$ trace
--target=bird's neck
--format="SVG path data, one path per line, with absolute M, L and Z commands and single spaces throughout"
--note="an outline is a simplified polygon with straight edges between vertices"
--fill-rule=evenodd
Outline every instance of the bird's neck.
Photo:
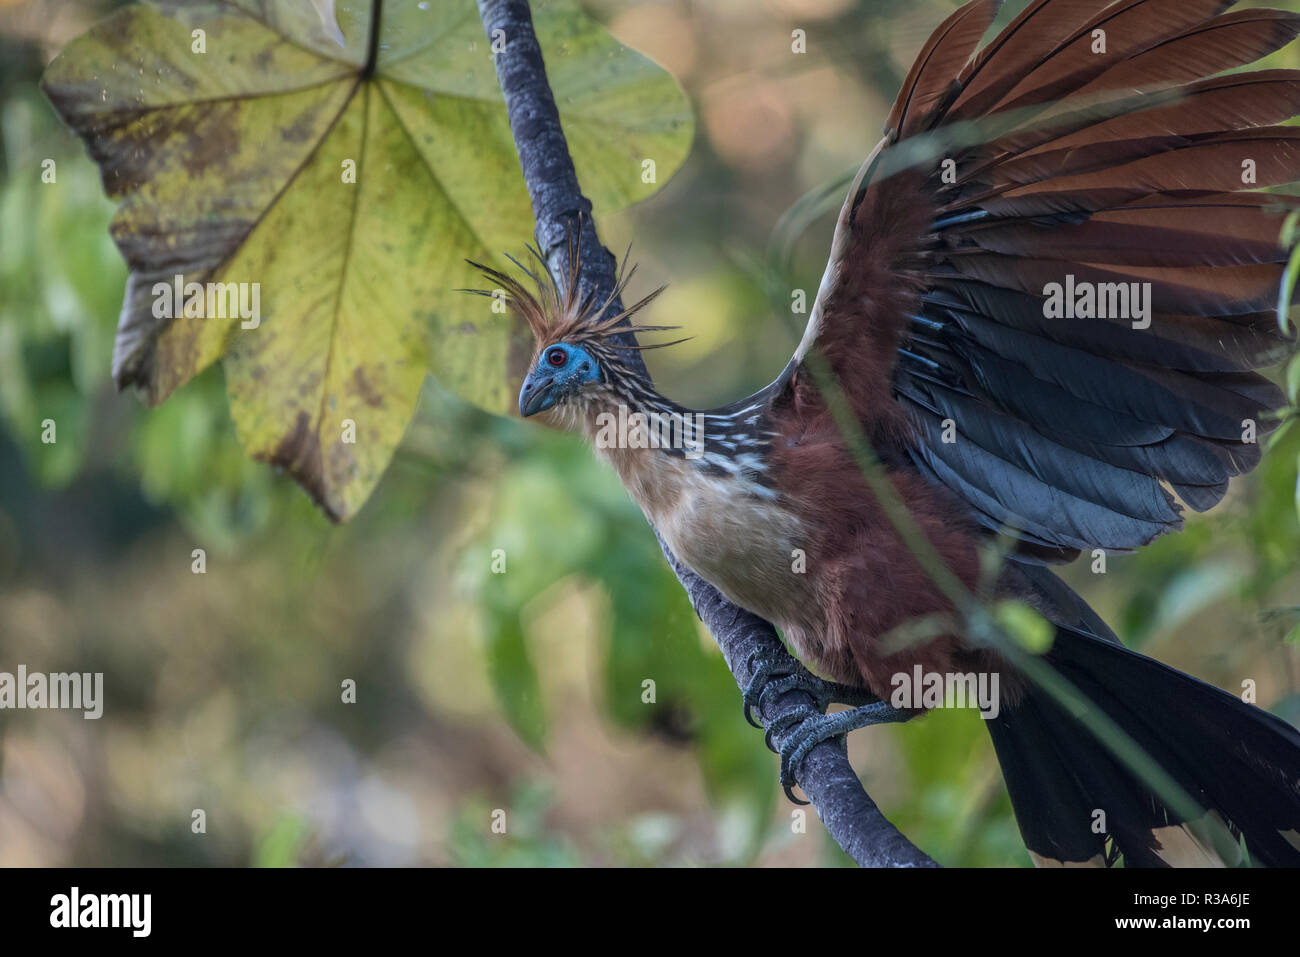
M 652 522 L 657 520 L 682 497 L 682 483 L 689 480 L 704 452 L 704 415 L 669 400 L 656 391 L 646 379 L 629 373 L 586 393 L 580 401 L 567 403 L 552 419 L 553 424 L 584 435 L 599 458 L 609 463 Z
M 626 456 L 629 461 L 652 467 L 664 457 L 694 459 L 703 455 L 705 415 L 675 403 L 660 394 L 644 380 L 636 380 L 631 388 L 622 385 L 605 387 L 592 393 L 578 414 L 577 427 L 599 453 L 614 459 L 613 452 L 646 453 Z
M 747 400 L 727 408 L 704 413 L 673 402 L 655 390 L 647 379 L 627 372 L 627 378 L 613 376 L 568 410 L 566 427 L 585 435 L 598 457 L 609 463 L 656 528 L 671 520 L 671 511 L 698 499 L 704 485 L 736 501 L 746 497 L 772 501 L 777 495 L 766 466 L 770 440 L 762 401 Z

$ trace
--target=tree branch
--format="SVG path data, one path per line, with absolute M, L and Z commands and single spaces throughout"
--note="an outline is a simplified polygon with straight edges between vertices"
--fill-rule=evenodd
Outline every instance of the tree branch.
M 615 287 L 617 262 L 599 242 L 588 199 L 582 194 L 560 122 L 526 0 L 476 0 L 488 40 L 504 39 L 505 47 L 493 57 L 536 221 L 536 238 L 553 276 L 565 275 L 569 236 L 576 225 L 580 229 L 583 253 L 579 276 L 580 292 L 604 299 Z M 799 770 L 798 782 L 836 842 L 862 867 L 930 867 L 938 865 L 893 827 L 864 790 L 841 745 L 827 740 L 811 750 Z M 754 660 L 782 661 L 792 669 L 801 667 L 787 652 L 771 624 L 727 601 L 715 588 L 684 566 L 656 533 L 663 551 L 699 616 L 714 637 L 741 689 L 753 677 L 749 666 Z M 796 709 L 816 704 L 808 693 L 795 689 L 767 702 L 759 715 L 765 725 Z M 778 746 L 800 726 L 773 737 Z M 632 351 L 627 358 L 641 364 L 640 353 Z M 622 304 L 614 300 L 609 309 L 621 312 Z

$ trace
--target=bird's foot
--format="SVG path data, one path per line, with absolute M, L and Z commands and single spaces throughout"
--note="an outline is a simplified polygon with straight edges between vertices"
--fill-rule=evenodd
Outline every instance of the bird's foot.
M 822 679 L 809 672 L 799 664 L 788 659 L 775 663 L 769 660 L 753 661 L 760 653 L 756 652 L 748 659 L 746 667 L 751 671 L 751 678 L 743 694 L 744 718 L 755 727 L 762 727 L 753 715 L 756 708 L 761 713 L 769 695 L 779 696 L 789 691 L 798 689 L 807 693 L 816 701 L 818 715 L 824 713 L 832 702 L 858 706 L 878 702 L 878 698 L 867 690 Z M 771 727 L 769 727 L 768 746 L 772 748 L 770 739 Z
M 779 749 L 781 759 L 780 780 L 788 799 L 797 805 L 809 803 L 794 796 L 792 789 L 796 781 L 796 773 L 809 752 L 821 742 L 834 738 L 843 738 L 851 731 L 874 724 L 904 722 L 915 716 L 917 711 L 896 709 L 883 701 L 877 700 L 871 704 L 831 714 L 813 713 L 811 708 L 795 709 L 783 716 L 780 723 L 786 728 L 795 727 Z M 769 736 L 775 728 L 769 727 Z
M 814 705 L 801 704 L 775 717 L 765 729 L 765 745 L 781 755 L 780 781 L 789 799 L 796 804 L 808 803 L 795 797 L 791 789 L 795 783 L 795 773 L 810 750 L 823 741 L 847 735 L 850 731 L 875 724 L 907 721 L 918 712 L 894 709 L 868 690 L 819 678 L 788 657 L 776 662 L 766 659 L 755 660 L 761 653 L 755 652 L 745 664 L 752 674 L 743 696 L 745 718 L 756 727 L 762 727 L 754 718 L 755 709 L 761 714 L 770 695 L 779 696 L 798 689 L 813 698 Z M 833 703 L 850 705 L 852 709 L 827 715 L 826 710 Z M 773 737 L 790 733 L 779 749 L 774 745 Z

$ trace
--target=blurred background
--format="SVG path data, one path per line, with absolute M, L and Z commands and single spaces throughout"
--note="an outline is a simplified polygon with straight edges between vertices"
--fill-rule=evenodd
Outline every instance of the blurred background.
M 112 387 L 108 366 L 126 270 L 106 230 L 112 212 L 94 167 L 36 87 L 46 62 L 116 4 L 107 0 L 0 0 L 0 671 L 104 671 L 106 705 L 98 722 L 74 712 L 0 712 L 0 865 L 813 865 L 846 863 L 810 810 L 803 829 L 778 788 L 776 759 L 742 718 L 737 687 L 622 489 L 577 440 L 472 409 L 427 382 L 420 410 L 383 482 L 353 522 L 334 528 L 288 479 L 246 459 L 234 435 L 218 365 L 153 411 Z M 636 241 L 637 292 L 671 281 L 647 321 L 686 325 L 692 341 L 647 357 L 661 390 L 696 408 L 724 403 L 765 384 L 782 368 L 800 334 L 746 264 L 762 257 L 791 204 L 853 170 L 871 147 L 912 56 L 955 3 L 944 0 L 597 0 L 583 5 L 623 42 L 658 61 L 681 81 L 697 111 L 696 141 L 686 166 L 651 200 L 599 223 L 611 249 Z M 1132 645 L 1236 693 L 1252 679 L 1261 704 L 1300 722 L 1300 586 L 1295 427 L 1219 508 L 1135 556 L 1112 557 L 1103 576 L 1080 564 L 1064 573 Z M 947 866 L 1028 866 L 983 724 L 973 712 L 937 712 L 920 722 L 854 734 L 849 753 L 875 800 L 912 840 Z M 814 290 L 829 246 L 830 218 L 822 216 L 794 244 L 794 273 Z M 57 159 L 60 189 L 42 186 L 40 160 Z M 43 419 L 57 420 L 57 444 L 40 442 Z M 1300 46 L 1267 63 L 1300 68 Z M 507 553 L 508 575 L 491 574 L 493 550 Z M 807 31 L 807 53 L 791 54 L 793 29 Z M 192 572 L 192 549 L 206 549 L 206 573 Z M 340 700 L 346 680 L 356 681 L 356 703 Z M 643 703 L 644 680 L 655 681 L 655 703 Z M 206 832 L 193 832 L 194 810 L 205 811 Z M 506 833 L 493 833 L 495 811 L 505 811 Z

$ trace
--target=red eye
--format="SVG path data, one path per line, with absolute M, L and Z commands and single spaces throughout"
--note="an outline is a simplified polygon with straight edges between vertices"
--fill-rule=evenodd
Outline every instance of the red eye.
M 549 364 L 555 367 L 563 366 L 567 360 L 567 355 L 562 349 L 551 349 L 547 355 L 547 360 Z

